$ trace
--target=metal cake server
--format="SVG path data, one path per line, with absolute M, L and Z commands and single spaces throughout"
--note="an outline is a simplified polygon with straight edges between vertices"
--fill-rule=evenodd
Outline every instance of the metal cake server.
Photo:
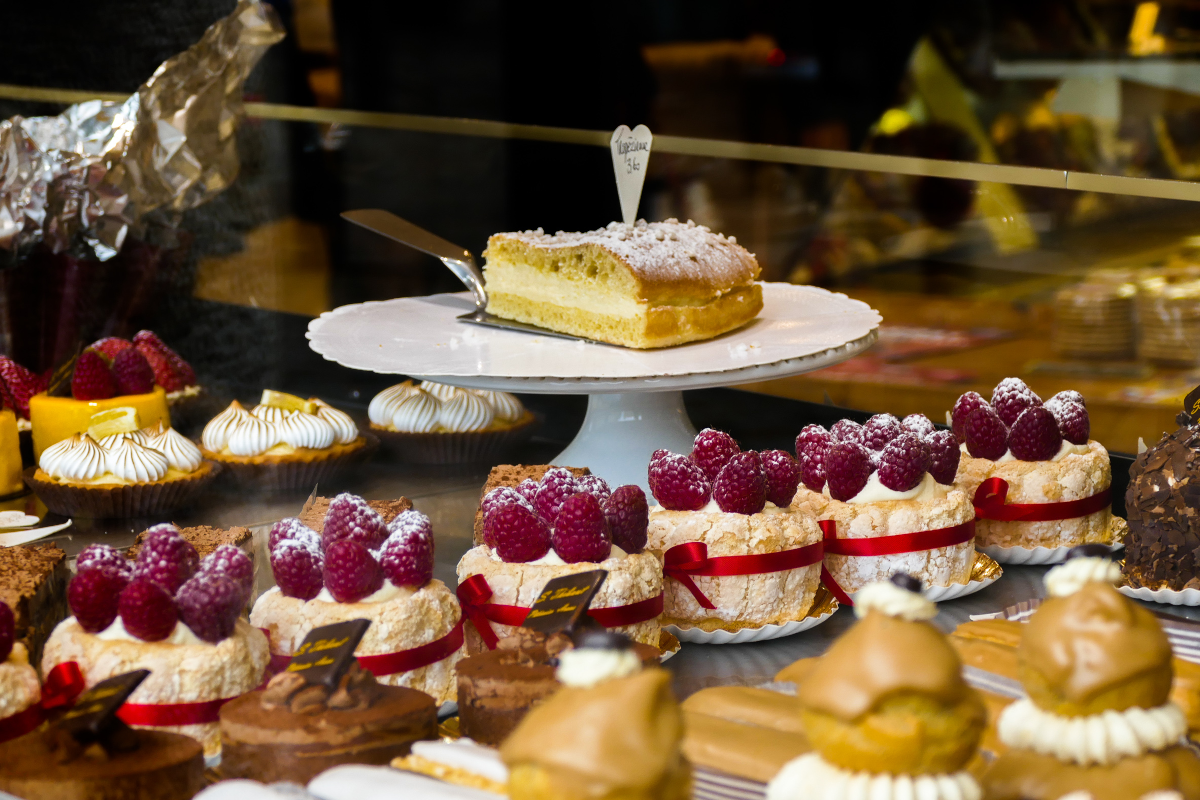
M 397 242 L 438 258 L 455 274 L 472 293 L 476 306 L 474 310 L 456 317 L 462 322 L 538 335 L 550 336 L 563 339 L 601 344 L 605 343 L 495 316 L 486 311 L 488 299 L 483 275 L 470 252 L 385 210 L 379 209 L 361 209 L 343 212 L 341 216 L 348 221 Z

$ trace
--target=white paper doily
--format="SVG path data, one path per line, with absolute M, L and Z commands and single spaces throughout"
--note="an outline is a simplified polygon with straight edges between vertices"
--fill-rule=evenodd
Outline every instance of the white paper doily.
M 1179 591 L 1167 589 L 1151 590 L 1144 587 L 1137 588 L 1122 585 L 1117 587 L 1119 592 L 1129 597 L 1145 601 L 1178 606 L 1200 606 L 1200 590 L 1190 588 Z
M 810 616 L 798 621 L 790 621 L 781 625 L 768 624 L 759 628 L 747 628 L 736 631 L 717 630 L 711 632 L 698 628 L 684 628 L 674 625 L 668 625 L 663 627 L 683 642 L 707 644 L 738 644 L 763 641 L 790 636 L 813 628 L 827 620 L 838 610 L 836 603 L 831 610 L 817 616 Z
M 940 586 L 930 587 L 922 591 L 923 596 L 934 603 L 954 600 L 977 592 L 996 582 L 1002 575 L 998 575 L 981 580 L 972 580 L 963 584 L 952 584 L 948 586 Z M 850 596 L 852 600 L 857 593 Z
M 1074 546 L 1062 546 L 1055 548 L 1038 547 L 1026 548 L 1017 546 L 1007 547 L 993 545 L 977 548 L 982 552 L 988 555 L 1000 564 L 1023 565 L 1031 566 L 1057 564 L 1065 560 L 1067 554 Z M 1110 552 L 1116 552 L 1124 547 L 1123 543 L 1118 543 L 1110 546 Z

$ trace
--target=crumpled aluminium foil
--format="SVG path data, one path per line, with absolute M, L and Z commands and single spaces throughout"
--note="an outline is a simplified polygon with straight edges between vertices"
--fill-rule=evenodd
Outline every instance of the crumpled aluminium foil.
M 94 100 L 73 105 L 57 117 L 13 118 L 0 123 L 0 249 L 12 253 L 41 241 L 55 253 L 71 250 L 104 261 L 117 254 L 132 227 L 149 211 L 181 212 L 204 203 L 231 185 L 239 170 L 235 132 L 243 115 L 242 96 L 244 82 L 267 48 L 282 39 L 285 31 L 273 9 L 258 0 L 240 0 L 233 13 L 211 25 L 197 44 L 164 62 L 137 92 L 121 103 Z

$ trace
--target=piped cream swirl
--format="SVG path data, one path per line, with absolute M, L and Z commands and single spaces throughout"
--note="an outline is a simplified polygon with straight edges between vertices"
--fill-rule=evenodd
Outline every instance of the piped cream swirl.
M 934 603 L 921 595 L 903 588 L 887 580 L 870 583 L 857 592 L 854 598 L 855 617 L 864 617 L 870 611 L 874 610 L 891 617 L 912 621 L 930 620 L 937 615 L 937 608 Z
M 167 457 L 161 452 L 138 443 L 134 440 L 121 437 L 112 437 L 119 440 L 106 453 L 106 471 L 125 482 L 150 482 L 160 480 L 167 475 L 169 466 Z
M 465 389 L 423 380 L 418 386 L 406 381 L 388 388 L 376 395 L 368 407 L 368 417 L 373 425 L 404 433 L 451 432 L 471 432 L 489 429 L 497 421 L 509 424 L 518 422 L 525 414 L 525 408 L 513 394 L 494 391 Z
M 463 391 L 461 388 L 433 382 L 425 380 L 418 385 L 420 389 L 432 395 L 440 401 L 445 402 L 452 398 L 455 394 Z
M 296 449 L 327 449 L 336 443 L 349 444 L 358 439 L 358 428 L 349 415 L 319 400 L 313 400 L 317 410 L 312 414 L 302 410 L 288 410 L 259 404 L 249 413 L 235 400 L 228 408 L 208 423 L 202 435 L 202 442 L 206 450 L 216 453 L 226 452 L 238 457 L 251 457 L 264 454 L 278 446 L 284 445 Z
M 324 422 L 331 426 L 334 431 L 334 441 L 339 444 L 348 444 L 358 439 L 358 429 L 352 418 L 344 412 L 318 399 L 315 401 L 317 408 L 317 417 Z
M 258 417 L 247 415 L 234 426 L 229 435 L 227 445 L 229 452 L 236 456 L 250 457 L 262 454 L 281 441 L 275 425 Z
M 284 409 L 276 407 L 259 404 L 254 407 L 250 413 L 254 416 L 267 422 L 273 424 L 278 424 L 284 419 L 287 413 Z
M 1099 557 L 1076 557 L 1049 570 L 1043 580 L 1048 593 L 1051 597 L 1064 597 L 1075 593 L 1088 583 L 1095 582 L 1115 584 L 1121 580 L 1121 571 L 1119 565 L 1110 559 Z
M 493 409 L 496 419 L 506 422 L 517 422 L 524 414 L 524 408 L 520 401 L 513 395 L 505 392 L 491 391 L 479 391 L 475 393 L 484 399 Z
M 210 452 L 221 452 L 228 445 L 229 439 L 233 431 L 243 420 L 252 415 L 235 399 L 227 408 L 207 423 L 202 433 L 201 440 L 203 447 Z
M 418 433 L 425 433 L 437 430 L 440 407 L 439 401 L 434 396 L 422 390 L 411 395 L 400 403 L 392 420 L 392 426 L 397 432 Z
M 914 775 L 885 773 L 851 772 L 825 762 L 817 753 L 810 753 L 789 761 L 768 784 L 766 790 L 766 800 L 892 800 L 981 800 L 982 792 L 976 780 L 966 771 L 948 774 L 930 774 Z
M 490 426 L 495 416 L 491 406 L 481 397 L 471 392 L 461 392 L 442 403 L 438 419 L 439 426 L 450 432 L 465 432 L 482 430 Z
M 146 447 L 160 452 L 166 457 L 169 467 L 185 473 L 194 472 L 202 463 L 202 455 L 199 449 L 194 443 L 171 428 L 162 428 L 158 433 L 146 437 L 143 443 Z
M 324 449 L 330 447 L 335 439 L 335 430 L 329 423 L 314 415 L 307 414 L 302 411 L 294 410 L 285 415 L 275 426 L 279 438 L 285 443 L 294 448 Z
M 1029 698 L 1014 702 L 1004 709 L 997 722 L 997 731 L 1002 742 L 1011 748 L 1028 750 L 1085 766 L 1093 764 L 1112 764 L 1123 758 L 1139 756 L 1149 752 L 1159 751 L 1178 743 L 1188 730 L 1187 720 L 1182 710 L 1172 702 L 1150 709 L 1131 707 L 1123 711 L 1107 710 L 1100 714 L 1077 717 L 1064 717 L 1040 709 Z
M 107 453 L 97 442 L 85 433 L 80 433 L 54 444 L 43 451 L 39 460 L 39 467 L 53 478 L 71 481 L 86 481 L 102 476 L 107 470 Z
M 378 394 L 371 400 L 368 409 L 368 418 L 372 424 L 382 427 L 389 427 L 402 401 L 419 390 L 409 380 L 405 382 L 389 387 Z

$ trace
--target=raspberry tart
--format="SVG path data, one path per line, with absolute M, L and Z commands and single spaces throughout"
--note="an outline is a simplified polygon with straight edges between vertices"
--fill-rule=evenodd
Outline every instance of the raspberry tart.
M 147 669 L 151 673 L 130 697 L 120 717 L 132 725 L 185 734 L 198 740 L 210 756 L 219 752 L 218 711 L 222 704 L 259 686 L 270 662 L 266 637 L 240 618 L 252 592 L 253 566 L 248 556 L 235 547 L 224 545 L 202 560 L 172 524 L 162 524 L 150 529 L 136 562 L 131 562 L 106 545 L 89 545 L 78 555 L 76 574 L 67 588 L 72 616 L 60 623 L 47 641 L 42 658 L 42 673 L 47 674 L 60 664 L 75 663 L 89 687 L 105 679 L 134 670 Z
M 425 381 L 416 384 L 406 381 L 382 391 L 371 400 L 368 410 L 371 432 L 378 436 L 384 446 L 406 462 L 431 464 L 494 463 L 507 451 L 527 440 L 532 434 L 537 419 L 514 396 L 505 392 L 471 390 Z
M 630 485 L 611 490 L 603 480 L 590 474 L 580 477 L 567 468 L 548 468 L 537 481 L 527 477 L 516 486 L 496 486 L 481 501 L 483 543 L 466 552 L 457 566 L 460 599 L 473 624 L 468 627 L 468 653 L 473 654 L 495 647 L 499 639 L 513 635 L 546 584 L 553 578 L 600 568 L 609 573 L 592 601 L 589 614 L 594 620 L 643 644 L 661 648 L 664 644 L 659 622 L 663 599 L 663 571 L 655 554 L 646 551 L 648 504 L 640 488 Z
M 462 655 L 463 625 L 460 607 L 453 593 L 440 581 L 432 578 L 434 543 L 432 526 L 427 516 L 409 508 L 388 522 L 360 497 L 343 493 L 330 500 L 320 535 L 296 518 L 283 519 L 272 527 L 268 542 L 276 586 L 257 598 L 250 616 L 251 623 L 268 633 L 275 669 L 281 669 L 312 628 L 355 619 L 368 619 L 372 623 L 355 652 L 360 664 L 386 686 L 403 686 L 423 691 L 441 702 L 455 698 L 454 666 Z
M 1090 424 L 1083 396 L 1073 391 L 1062 391 L 1044 402 L 1018 378 L 1007 378 L 995 387 L 990 403 L 974 392 L 965 393 L 956 402 L 949 420 L 963 452 L 955 484 L 972 499 L 977 509 L 977 546 L 1002 562 L 1043 563 L 1061 560 L 1072 546 L 1091 543 L 1119 545 L 1126 523 L 1111 514 L 1111 465 L 1105 446 L 1089 438 Z
M 968 584 L 977 561 L 974 542 L 974 508 L 967 493 L 953 485 L 961 456 L 952 432 L 938 429 L 923 415 L 912 415 L 902 421 L 887 413 L 871 417 L 863 426 L 851 420 L 840 420 L 829 431 L 818 425 L 807 425 L 797 437 L 796 447 L 803 483 L 791 505 L 795 511 L 817 521 L 825 531 L 825 585 L 844 601 L 864 586 L 902 571 L 919 579 L 925 588 Z
M 0 602 L 0 743 L 18 737 L 34 729 L 42 720 L 38 704 L 41 698 L 40 687 L 37 673 L 29 663 L 28 652 L 22 643 L 15 641 L 15 619 L 12 611 L 7 604 Z
M 657 504 L 649 510 L 648 546 L 662 557 L 666 576 L 663 623 L 709 631 L 735 631 L 803 620 L 813 608 L 820 577 L 821 531 L 813 517 L 794 512 L 789 506 L 800 481 L 798 463 L 784 451 L 743 451 L 729 434 L 707 428 L 697 435 L 690 456 L 656 450 L 649 465 L 649 484 Z
M 361 434 L 350 416 L 316 398 L 305 399 L 272 390 L 264 390 L 260 403 L 248 411 L 236 400 L 204 426 L 201 441 L 203 455 L 225 466 L 237 483 L 269 491 L 311 490 L 313 486 L 331 479 L 348 465 L 365 454 L 374 440 Z

